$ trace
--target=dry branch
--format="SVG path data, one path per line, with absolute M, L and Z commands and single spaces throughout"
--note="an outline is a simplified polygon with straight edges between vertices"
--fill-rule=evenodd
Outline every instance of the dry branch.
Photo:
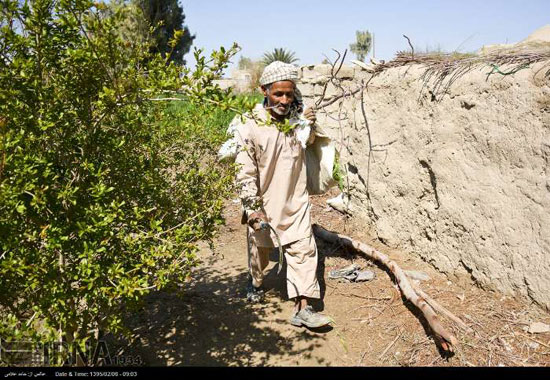
M 428 295 L 420 289 L 420 287 L 413 282 L 411 284 L 416 293 L 427 301 L 433 309 L 442 314 L 446 315 L 450 319 L 454 321 L 459 327 L 466 331 L 470 333 L 474 331 L 473 329 L 468 326 L 459 318 L 438 303 Z
M 402 36 L 407 39 L 408 43 L 411 48 L 411 58 L 414 59 L 414 48 L 408 36 L 404 35 Z
M 447 351 L 454 352 L 453 347 L 457 346 L 458 340 L 442 326 L 435 312 L 425 299 L 419 296 L 415 291 L 409 282 L 407 277 L 401 268 L 387 256 L 379 251 L 363 243 L 355 241 L 344 235 L 331 232 L 314 223 L 313 228 L 314 234 L 322 239 L 332 243 L 339 243 L 347 247 L 352 248 L 366 255 L 370 258 L 377 261 L 387 267 L 394 275 L 404 297 L 416 306 L 422 312 L 428 323 L 438 338 L 440 338 L 442 348 Z
M 347 48 L 344 52 L 343 57 L 338 50 L 332 49 L 336 52 L 337 56 L 334 63 L 331 66 L 331 73 L 330 78 L 325 84 L 323 88 L 322 94 L 319 99 L 315 103 L 314 109 L 319 109 L 322 102 L 324 100 L 328 84 L 334 80 L 341 69 L 347 53 Z M 336 68 L 337 65 L 339 65 L 337 69 Z
M 316 109 L 322 109 L 328 106 L 345 97 L 349 97 L 354 95 L 361 91 L 366 87 L 364 86 L 359 86 L 359 87 L 353 90 L 345 91 L 342 93 L 338 95 L 332 97 L 328 100 L 323 102 L 323 103 L 318 106 L 315 106 Z
M 379 356 L 378 358 L 379 360 L 382 359 L 387 352 L 397 341 L 400 338 L 402 334 L 402 332 L 400 332 L 394 339 L 385 349 Z

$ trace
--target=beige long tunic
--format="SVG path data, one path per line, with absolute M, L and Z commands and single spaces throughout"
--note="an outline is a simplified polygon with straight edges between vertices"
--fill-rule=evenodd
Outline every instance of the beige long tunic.
M 236 161 L 241 166 L 237 176 L 237 183 L 244 210 L 248 215 L 254 211 L 264 211 L 270 224 L 277 232 L 283 245 L 311 236 L 311 228 L 310 205 L 308 197 L 305 158 L 305 150 L 296 138 L 294 133 L 285 134 L 272 125 L 262 125 L 251 118 L 247 118 L 237 127 L 235 135 L 238 146 Z M 266 232 L 257 232 L 257 242 L 259 246 L 271 247 L 277 244 L 273 234 Z M 265 121 L 267 117 L 267 111 L 259 103 L 254 110 L 257 119 Z

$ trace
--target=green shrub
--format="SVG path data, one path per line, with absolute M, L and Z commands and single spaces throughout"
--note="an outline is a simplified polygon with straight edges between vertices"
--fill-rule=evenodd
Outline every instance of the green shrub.
M 197 66 L 193 72 L 148 53 L 147 47 L 123 41 L 116 29 L 124 20 L 123 11 L 101 18 L 97 8 L 105 5 L 83 0 L 62 1 L 36 0 L 31 5 L 15 0 L 0 0 L 0 35 L 0 325 L 0 337 L 5 340 L 30 339 L 35 342 L 63 341 L 81 347 L 97 338 L 93 331 L 121 331 L 124 310 L 136 304 L 149 292 L 185 280 L 196 262 L 196 241 L 211 239 L 222 220 L 222 201 L 232 188 L 233 168 L 216 165 L 215 151 L 225 137 L 224 125 L 233 116 L 229 110 L 250 107 L 246 99 L 237 99 L 212 84 L 213 79 L 218 78 L 237 48 L 213 52 L 209 61 L 196 49 Z M 175 91 L 182 92 L 185 100 L 173 103 L 153 100 Z M 66 357 L 56 357 L 52 364 L 61 364 Z

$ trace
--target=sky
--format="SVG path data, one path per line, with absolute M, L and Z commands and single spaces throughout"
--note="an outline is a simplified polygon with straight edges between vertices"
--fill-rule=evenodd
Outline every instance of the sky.
M 375 59 L 391 60 L 397 51 L 409 49 L 403 34 L 407 35 L 416 49 L 440 49 L 444 51 L 472 52 L 487 44 L 514 43 L 524 39 L 535 30 L 550 23 L 550 0 L 391 0 L 232 0 L 180 0 L 186 17 L 185 23 L 196 37 L 192 46 L 203 48 L 207 54 L 221 46 L 228 48 L 236 41 L 243 49 L 233 58 L 225 76 L 234 69 L 241 55 L 253 59 L 260 59 L 265 52 L 281 47 L 293 51 L 300 65 L 318 64 L 326 57 L 333 61 L 336 56 L 332 48 L 343 52 L 354 41 L 356 30 L 368 30 L 375 35 Z M 192 67 L 195 63 L 192 49 L 184 58 Z M 346 61 L 357 58 L 349 50 Z

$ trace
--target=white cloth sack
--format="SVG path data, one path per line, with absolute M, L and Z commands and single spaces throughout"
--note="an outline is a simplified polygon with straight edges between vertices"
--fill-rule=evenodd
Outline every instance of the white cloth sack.
M 335 144 L 327 134 L 317 125 L 312 132 L 315 134 L 315 139 L 312 144 L 308 145 L 306 149 L 307 188 L 310 195 L 317 195 L 325 193 L 331 188 L 337 185 L 338 181 L 333 178 L 333 171 L 335 163 L 336 153 Z

